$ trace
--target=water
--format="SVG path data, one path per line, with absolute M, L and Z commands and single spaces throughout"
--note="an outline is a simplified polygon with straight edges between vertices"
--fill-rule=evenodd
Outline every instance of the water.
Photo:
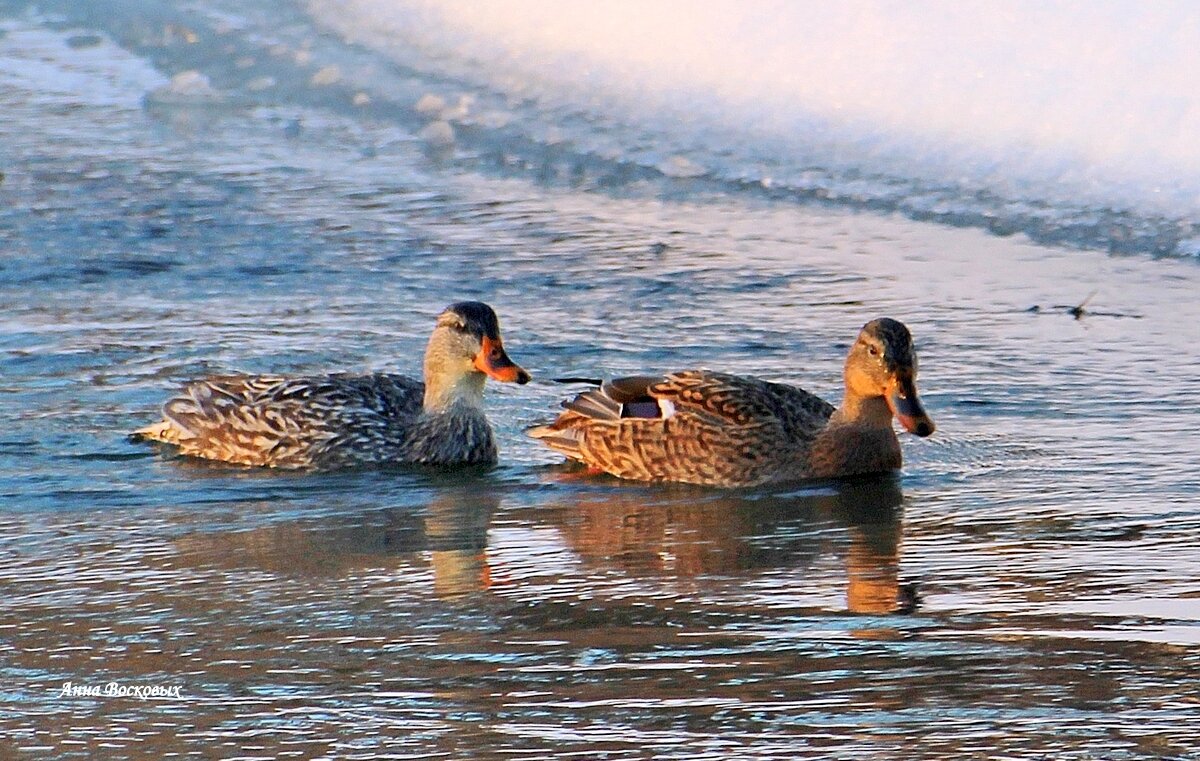
M 400 59 L 345 6 L 336 30 L 321 9 L 264 4 L 0 2 L 0 420 L 0 585 L 0 745 L 6 757 L 473 758 L 1199 758 L 1200 478 L 1196 472 L 1200 271 L 1183 246 L 1195 214 L 1179 204 L 1160 214 L 1130 181 L 1123 210 L 1098 208 L 1084 233 L 1048 247 L 1046 235 L 994 235 L 1024 228 L 1024 212 L 934 225 L 916 213 L 923 177 L 892 185 L 897 203 L 794 192 L 694 168 L 723 151 L 725 132 L 701 121 L 678 133 L 708 153 L 676 151 L 598 97 L 551 121 L 562 101 L 523 101 L 497 83 L 462 76 L 462 60 L 435 46 Z M 899 477 L 732 493 L 581 478 L 519 433 L 552 413 L 563 391 L 548 378 L 707 366 L 791 381 L 835 399 L 842 356 L 859 325 L 882 313 L 906 320 L 917 338 L 923 397 L 940 430 L 929 441 L 904 436 L 906 467 Z M 276 474 L 182 461 L 125 440 L 179 380 L 214 371 L 415 370 L 434 314 L 459 298 L 482 298 L 498 307 L 511 356 L 536 374 L 529 387 L 490 385 L 487 404 L 502 447 L 502 465 L 483 475 L 377 471 L 316 475 Z M 1018 200 L 1057 224 L 1091 202 L 1082 194 L 1056 200 L 1031 183 Z M 178 686 L 179 699 L 62 695 L 71 686 Z M 172 75 L 199 70 L 216 95 L 194 86 L 169 88 Z M 1181 188 L 1196 180 L 1186 156 L 1167 149 Z M 840 167 L 813 181 L 828 191 L 853 178 Z M 957 209 L 981 197 L 944 184 Z M 455 139 L 446 146 L 428 125 L 444 118 Z M 730 143 L 727 168 L 749 167 Z M 1081 320 L 1066 312 L 1095 291 Z

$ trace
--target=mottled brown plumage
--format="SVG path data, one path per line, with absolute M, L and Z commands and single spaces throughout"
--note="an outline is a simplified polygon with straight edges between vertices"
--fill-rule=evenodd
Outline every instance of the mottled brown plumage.
M 916 359 L 907 327 L 884 317 L 866 324 L 849 353 L 845 365 L 846 393 L 838 408 L 799 388 L 746 377 L 701 370 L 690 370 L 667 375 L 616 379 L 564 402 L 565 411 L 552 423 L 531 428 L 527 433 L 570 458 L 618 477 L 644 481 L 671 481 L 730 487 L 818 477 L 834 477 L 894 470 L 901 466 L 900 446 L 890 423 L 894 414 L 908 430 L 926 437 L 935 426 L 921 407 L 915 389 Z
M 440 315 L 425 355 L 425 383 L 397 374 L 331 374 L 291 378 L 261 375 L 216 376 L 192 382 L 163 406 L 163 420 L 135 432 L 134 437 L 176 445 L 182 454 L 239 464 L 283 468 L 335 468 L 386 463 L 447 465 L 495 463 L 497 455 L 493 434 L 481 405 L 485 376 L 525 384 L 530 375 L 513 363 L 504 352 L 495 315 L 489 306 L 475 301 L 451 305 Z

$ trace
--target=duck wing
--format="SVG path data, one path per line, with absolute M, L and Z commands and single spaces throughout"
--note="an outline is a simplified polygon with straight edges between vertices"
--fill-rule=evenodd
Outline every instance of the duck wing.
M 761 482 L 786 465 L 795 450 L 811 441 L 833 413 L 833 406 L 802 389 L 752 378 L 701 370 L 690 370 L 663 376 L 640 376 L 613 380 L 563 403 L 566 410 L 552 424 L 531 428 L 528 433 L 569 457 L 620 477 L 641 480 L 667 480 L 718 485 L 737 485 Z
M 725 425 L 750 426 L 779 423 L 789 437 L 810 438 L 824 426 L 834 411 L 834 407 L 817 396 L 797 387 L 764 381 L 757 378 L 702 370 L 692 370 L 672 374 L 647 388 L 648 395 L 656 399 L 670 401 L 678 411 L 710 416 Z
M 294 468 L 312 466 L 326 452 L 345 447 L 347 438 L 361 438 L 363 444 L 381 444 L 389 437 L 395 437 L 397 427 L 420 412 L 423 394 L 423 383 L 403 376 L 391 374 L 351 375 L 339 374 L 293 378 L 265 375 L 238 375 L 216 376 L 187 383 L 179 394 L 163 404 L 163 422 L 141 430 L 134 434 L 178 445 L 185 454 L 241 464 Z

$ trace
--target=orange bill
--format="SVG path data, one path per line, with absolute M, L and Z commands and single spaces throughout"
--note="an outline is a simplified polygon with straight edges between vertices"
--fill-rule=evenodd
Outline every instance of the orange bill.
M 482 340 L 482 346 L 474 361 L 475 368 L 496 380 L 506 382 L 527 383 L 531 378 L 530 374 L 511 360 L 506 353 L 500 340 L 490 338 L 485 336 Z
M 936 429 L 935 424 L 925 411 L 917 394 L 915 382 L 911 375 L 902 375 L 895 380 L 886 396 L 887 402 L 894 416 L 907 431 L 921 437 L 930 436 Z

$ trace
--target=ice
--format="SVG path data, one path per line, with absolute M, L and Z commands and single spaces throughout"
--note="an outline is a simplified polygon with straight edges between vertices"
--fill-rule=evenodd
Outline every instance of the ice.
M 534 99 L 548 107 L 582 109 L 629 123 L 668 126 L 688 144 L 666 147 L 667 156 L 705 142 L 715 153 L 739 134 L 754 151 L 742 160 L 772 160 L 797 172 L 807 164 L 923 179 L 1020 198 L 1060 200 L 1183 215 L 1194 214 L 1200 180 L 1200 5 L 1149 4 L 1128 0 L 1080 3 L 1005 2 L 812 2 L 781 0 L 740 3 L 732 0 L 580 3 L 522 0 L 493 3 L 474 0 L 341 0 L 311 5 L 312 14 L 347 35 L 413 61 L 417 57 L 518 99 Z
M 341 69 L 336 64 L 323 67 L 313 74 L 310 80 L 311 85 L 319 87 L 333 85 L 341 81 L 342 77 Z
M 451 124 L 445 121 L 434 121 L 424 127 L 419 133 L 419 137 L 434 147 L 447 147 L 453 145 L 455 138 L 454 130 Z
M 174 75 L 169 83 L 153 90 L 147 96 L 148 101 L 157 104 L 206 104 L 218 102 L 224 100 L 224 95 L 213 88 L 208 78 L 197 70 L 187 70 Z

